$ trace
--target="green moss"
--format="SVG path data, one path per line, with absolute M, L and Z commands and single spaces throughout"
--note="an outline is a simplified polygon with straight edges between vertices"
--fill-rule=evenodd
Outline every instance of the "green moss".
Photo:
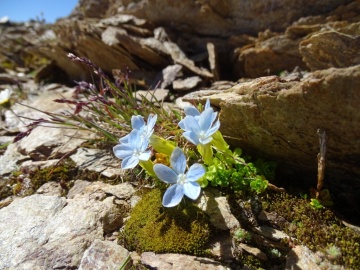
M 207 218 L 201 210 L 195 205 L 186 201 L 181 203 L 178 207 L 166 208 L 162 206 L 162 194 L 160 190 L 156 189 L 144 195 L 140 202 L 134 207 L 130 218 L 127 222 L 120 241 L 124 242 L 127 248 L 131 250 L 137 250 L 138 252 L 151 251 L 158 253 L 165 253 L 167 252 L 199 255 L 205 253 L 204 246 L 208 240 L 210 232 L 209 226 Z
M 323 251 L 333 263 L 344 266 L 348 269 L 360 269 L 360 235 L 349 228 L 344 226 L 339 218 L 328 208 L 318 209 L 313 209 L 308 200 L 283 193 L 279 194 L 269 194 L 267 201 L 263 205 L 265 211 L 271 212 L 273 211 L 286 219 L 290 223 L 284 223 L 283 228 L 291 237 L 294 237 L 314 251 Z M 336 257 L 333 253 L 334 248 L 329 250 L 332 246 L 336 246 Z

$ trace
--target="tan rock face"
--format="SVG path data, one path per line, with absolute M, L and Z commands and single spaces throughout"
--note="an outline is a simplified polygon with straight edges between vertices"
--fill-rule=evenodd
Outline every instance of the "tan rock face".
M 142 1 L 142 5 L 138 5 L 132 12 L 141 18 L 144 18 L 154 22 L 155 24 L 170 25 L 180 30 L 193 32 L 204 35 L 211 35 L 226 36 L 230 34 L 243 33 L 257 34 L 259 32 L 269 28 L 274 31 L 282 31 L 293 22 L 301 17 L 329 12 L 340 5 L 352 2 L 345 0 L 339 1 L 335 0 L 317 1 L 308 1 L 305 6 L 302 2 L 289 0 L 290 1 L 276 0 L 270 1 L 266 0 L 254 1 L 228 0 L 193 1 L 193 0 L 178 1 L 166 0 L 149 0 Z
M 315 176 L 317 165 L 316 157 L 319 150 L 319 141 L 317 133 L 318 128 L 325 129 L 328 135 L 327 172 L 331 174 L 333 178 L 344 176 L 360 176 L 359 162 L 360 156 L 360 142 L 358 138 L 360 131 L 360 114 L 358 108 L 360 97 L 360 65 L 352 67 L 340 69 L 333 68 L 315 72 L 301 81 L 285 81 L 276 76 L 262 77 L 246 83 L 239 84 L 225 91 L 212 91 L 189 95 L 187 99 L 197 99 L 204 100 L 209 97 L 212 104 L 220 107 L 221 130 L 227 140 L 233 145 L 256 154 L 268 156 L 277 161 L 282 168 L 290 167 L 297 170 L 310 172 Z
M 346 67 L 360 64 L 360 37 L 357 35 L 349 35 L 334 31 L 327 31 L 322 33 L 316 34 L 305 40 L 300 43 L 300 50 L 304 61 L 311 70 L 315 70 L 324 69 L 332 67 Z M 360 26 L 360 24 L 356 25 Z

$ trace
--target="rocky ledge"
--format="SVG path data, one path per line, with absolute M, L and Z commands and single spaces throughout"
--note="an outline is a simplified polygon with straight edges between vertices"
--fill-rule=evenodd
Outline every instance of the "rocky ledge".
M 219 112 L 222 133 L 229 144 L 240 147 L 248 154 L 278 162 L 277 177 L 271 184 L 293 193 L 308 192 L 309 187 L 315 187 L 318 172 L 319 128 L 327 133 L 327 145 L 324 187 L 330 191 L 335 205 L 330 209 L 342 220 L 326 231 L 345 225 L 354 235 L 351 245 L 354 250 L 359 247 L 360 212 L 358 208 L 360 184 L 359 162 L 360 158 L 360 114 L 358 108 L 360 100 L 360 65 L 359 40 L 360 1 L 312 1 L 304 5 L 294 1 L 182 1 L 178 3 L 163 0 L 123 1 L 102 1 L 80 0 L 78 6 L 68 18 L 61 19 L 51 26 L 36 21 L 23 24 L 4 22 L 0 25 L 0 90 L 12 89 L 18 102 L 1 110 L 0 153 L 0 269 L 120 269 L 249 269 L 251 263 L 239 265 L 239 254 L 246 254 L 272 269 L 345 269 L 349 266 L 336 263 L 336 250 L 321 251 L 297 241 L 289 235 L 301 226 L 301 221 L 288 221 L 276 213 L 247 207 L 248 201 L 233 202 L 216 189 L 207 189 L 196 203 L 206 214 L 215 233 L 207 247 L 209 254 L 198 256 L 171 253 L 157 254 L 150 250 L 139 253 L 126 249 L 119 240 L 130 213 L 140 199 L 136 192 L 141 186 L 122 170 L 110 151 L 94 147 L 88 143 L 93 137 L 93 133 L 39 126 L 19 142 L 11 143 L 20 132 L 26 132 L 33 119 L 43 119 L 42 110 L 61 114 L 68 109 L 67 105 L 53 102 L 57 98 L 71 98 L 75 91 L 74 81 L 93 82 L 94 78 L 88 67 L 69 60 L 68 53 L 88 58 L 116 82 L 127 80 L 137 88 L 136 96 L 155 97 L 164 106 L 183 107 L 184 102 L 204 102 L 207 98 Z M 249 229 L 253 240 L 250 244 L 235 237 L 241 228 Z M 350 260 L 359 264 L 358 253 Z M 287 222 L 286 233 L 280 225 Z

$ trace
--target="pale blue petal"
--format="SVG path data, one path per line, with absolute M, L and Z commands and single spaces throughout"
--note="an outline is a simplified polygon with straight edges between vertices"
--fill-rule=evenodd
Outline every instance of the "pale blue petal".
M 145 150 L 147 146 L 148 140 L 143 140 L 147 138 L 145 138 L 142 136 L 141 135 L 141 131 L 135 129 L 130 132 L 128 140 L 128 144 L 134 149 L 140 149 Z
M 198 145 L 200 143 L 199 140 L 198 136 L 193 132 L 191 131 L 187 131 L 183 133 L 183 136 L 189 141 L 195 145 Z
M 128 139 L 129 135 L 128 133 L 127 135 L 119 139 L 119 142 L 122 143 L 128 143 Z
M 176 147 L 173 151 L 171 155 L 170 162 L 171 166 L 175 172 L 176 173 L 179 175 L 182 174 L 184 174 L 186 167 L 186 158 L 184 154 L 180 148 L 178 147 Z
M 189 129 L 189 122 L 193 122 L 193 121 L 197 122 L 198 121 L 194 118 L 196 117 L 190 116 L 189 115 L 184 118 L 184 119 L 180 121 L 178 125 L 179 125 L 179 127 L 185 131 L 188 131 Z
M 199 138 L 199 143 L 203 145 L 205 145 L 211 142 L 213 138 L 210 136 L 211 137 L 207 137 L 203 139 Z
M 201 114 L 199 118 L 199 126 L 201 130 L 206 132 L 211 127 L 213 120 L 213 115 L 214 113 L 212 108 L 211 108 L 204 110 Z
M 192 106 L 186 106 L 184 109 L 186 115 L 192 116 L 196 116 L 200 115 L 200 113 L 196 107 Z
M 131 124 L 133 129 L 140 130 L 145 124 L 144 120 L 142 116 L 138 115 L 137 116 L 133 115 L 131 119 Z
M 208 109 L 209 107 L 210 109 L 210 101 L 208 98 L 206 101 L 204 110 Z
M 157 115 L 150 114 L 148 118 L 147 124 L 148 128 L 148 131 L 151 131 L 154 127 L 157 120 Z
M 122 145 L 117 145 L 113 147 L 113 151 L 115 156 L 118 158 L 122 159 L 132 155 L 133 153 L 133 149 L 128 145 L 120 144 Z
M 195 133 L 196 134 L 200 134 L 201 130 L 197 120 L 193 117 L 188 117 L 188 118 L 183 120 L 185 120 L 185 125 L 186 131 L 191 131 Z
M 196 182 L 188 182 L 183 185 L 183 191 L 186 196 L 193 200 L 195 200 L 199 197 L 201 189 L 200 185 Z
M 173 185 L 167 189 L 163 197 L 163 201 L 162 202 L 163 206 L 168 207 L 173 207 L 179 204 L 181 201 L 184 195 L 183 185 L 176 184 L 174 185 Z
M 213 126 L 208 130 L 207 129 L 206 135 L 207 137 L 211 136 L 219 129 L 220 125 L 220 121 L 218 119 Z
M 136 147 L 138 150 L 139 148 L 141 152 L 143 152 L 148 148 L 149 140 L 150 139 L 146 138 L 142 137 L 143 138 L 140 138 Z
M 150 150 L 148 151 L 141 153 L 139 157 L 138 158 L 139 160 L 146 161 L 150 159 L 151 155 L 151 151 Z
M 187 180 L 191 182 L 195 182 L 196 181 L 204 175 L 206 171 L 203 165 L 202 165 L 198 163 L 194 163 L 189 169 L 186 175 L 187 176 Z
M 177 182 L 178 178 L 178 175 L 170 168 L 162 164 L 155 164 L 153 167 L 155 173 L 160 180 L 164 182 L 169 184 L 173 184 Z
M 212 122 L 214 122 L 218 114 L 218 112 L 213 112 L 212 117 Z
M 129 157 L 124 158 L 121 164 L 121 168 L 124 169 L 131 169 L 135 167 L 139 162 L 139 159 L 137 157 L 133 156 L 129 156 Z

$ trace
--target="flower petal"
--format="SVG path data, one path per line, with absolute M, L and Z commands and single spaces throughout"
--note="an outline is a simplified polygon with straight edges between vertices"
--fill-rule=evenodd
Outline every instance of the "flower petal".
M 185 120 L 185 130 L 188 131 L 192 131 L 196 134 L 200 134 L 201 130 L 201 129 L 198 122 L 195 118 L 190 116 L 191 117 L 187 117 L 183 120 Z
M 119 141 L 121 143 L 128 143 L 129 134 L 128 134 L 125 136 L 120 138 Z
M 194 163 L 189 169 L 186 175 L 189 182 L 194 182 L 196 181 L 204 175 L 206 171 L 203 165 L 202 165 L 198 163 Z
M 184 109 L 186 115 L 191 116 L 196 116 L 200 115 L 200 113 L 198 109 L 196 107 L 192 106 L 186 106 Z
M 157 115 L 150 114 L 147 121 L 148 132 L 150 132 L 154 127 L 157 120 Z
M 162 164 L 155 164 L 153 167 L 155 173 L 160 180 L 164 182 L 169 184 L 173 184 L 177 182 L 178 178 L 178 175 L 170 168 Z
M 145 124 L 145 122 L 142 116 L 138 115 L 133 115 L 131 119 L 131 124 L 133 129 L 140 130 Z
M 175 172 L 176 173 L 179 175 L 184 173 L 186 168 L 186 158 L 182 150 L 178 147 L 176 147 L 173 151 L 170 158 L 170 162 L 171 166 Z
M 122 159 L 128 157 L 126 156 L 131 156 L 133 153 L 133 151 L 129 145 L 123 144 L 119 144 L 113 147 L 113 149 L 114 155 L 118 158 Z
M 200 143 L 199 140 L 198 136 L 193 132 L 191 131 L 187 131 L 183 133 L 183 136 L 189 141 L 195 145 L 198 145 Z
M 195 119 L 195 117 L 194 116 L 190 116 L 188 115 L 178 123 L 179 127 L 185 131 L 188 131 L 189 130 L 189 126 L 188 121 L 189 123 L 189 118 L 191 118 Z M 191 119 L 190 121 L 192 121 Z
M 204 110 L 208 109 L 209 107 L 210 109 L 210 101 L 208 98 L 206 101 Z
M 183 191 L 186 196 L 193 200 L 195 200 L 199 197 L 201 189 L 199 183 L 195 182 L 188 182 L 183 185 Z
M 209 137 L 203 138 L 204 139 L 199 138 L 199 143 L 205 145 L 211 142 L 212 141 L 212 137 L 210 135 Z
M 184 192 L 183 185 L 182 185 L 177 184 L 173 185 L 167 189 L 163 197 L 162 204 L 166 207 L 172 207 L 178 205 L 182 199 L 184 195 Z
M 207 130 L 206 135 L 207 137 L 211 136 L 219 129 L 220 125 L 220 121 L 218 119 L 213 126 L 209 129 Z
M 121 164 L 121 168 L 124 169 L 131 169 L 135 167 L 139 162 L 139 159 L 136 157 L 132 155 L 133 156 L 129 156 L 125 158 L 124 158 Z
M 143 152 L 139 155 L 138 159 L 144 161 L 146 161 L 150 159 L 151 155 L 151 151 L 149 150 L 150 151 Z
M 212 108 L 207 108 L 209 109 L 204 110 L 201 114 L 199 118 L 199 126 L 202 131 L 206 132 L 211 127 L 213 120 L 213 116 L 214 112 Z

